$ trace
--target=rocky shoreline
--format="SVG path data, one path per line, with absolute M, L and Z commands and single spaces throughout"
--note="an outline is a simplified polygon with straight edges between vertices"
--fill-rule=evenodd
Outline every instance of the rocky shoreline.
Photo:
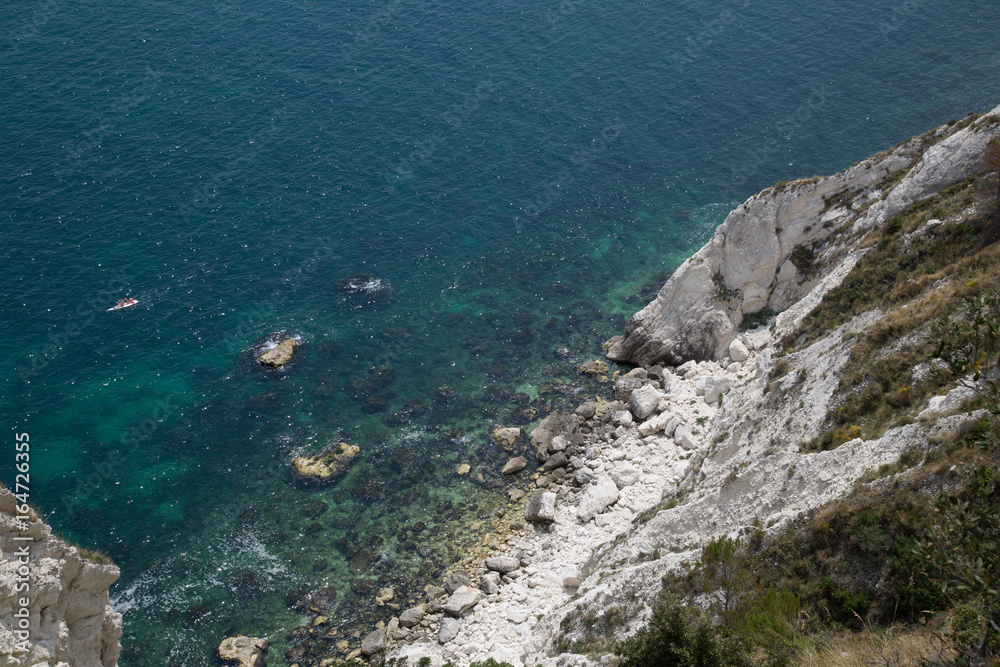
M 766 190 L 734 210 L 706 246 L 677 270 L 650 305 L 633 318 L 625 334 L 607 342 L 608 358 L 640 364 L 636 369 L 614 376 L 615 401 L 585 401 L 573 414 L 553 413 L 530 434 L 540 463 L 533 477 L 537 488 L 524 504 L 524 522 L 515 523 L 505 540 L 489 544 L 489 558 L 470 558 L 440 586 L 427 586 L 427 603 L 406 611 L 370 635 L 366 654 L 385 648 L 391 658 L 463 665 L 484 660 L 543 666 L 596 664 L 593 658 L 563 650 L 571 644 L 563 620 L 584 611 L 598 618 L 615 606 L 629 617 L 619 635 L 626 636 L 646 622 L 661 576 L 697 556 L 705 542 L 722 535 L 736 537 L 757 527 L 776 532 L 797 516 L 845 495 L 867 472 L 893 462 L 940 433 L 952 432 L 979 415 L 958 413 L 962 389 L 931 399 L 918 422 L 890 428 L 877 440 L 852 439 L 833 451 L 807 453 L 805 443 L 819 434 L 854 336 L 886 315 L 880 312 L 860 313 L 819 340 L 783 358 L 779 369 L 773 354 L 829 290 L 843 281 L 865 250 L 865 234 L 899 212 L 980 171 L 985 142 L 1000 134 L 1000 106 L 988 113 L 945 125 L 831 177 L 810 179 Z M 766 308 L 777 314 L 756 328 L 739 333 L 745 316 Z M 922 234 L 952 221 L 930 220 Z M 618 658 L 608 653 L 596 662 L 613 665 Z

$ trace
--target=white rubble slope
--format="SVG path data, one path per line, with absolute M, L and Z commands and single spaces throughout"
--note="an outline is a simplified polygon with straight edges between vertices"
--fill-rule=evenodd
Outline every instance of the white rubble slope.
M 641 365 L 615 381 L 617 401 L 592 403 L 543 425 L 546 437 L 538 439 L 540 459 L 546 460 L 555 422 L 572 442 L 565 476 L 547 490 L 546 501 L 556 500 L 553 522 L 537 522 L 494 547 L 493 556 L 517 558 L 521 567 L 503 573 L 469 572 L 484 594 L 458 619 L 431 613 L 424 617 L 431 632 L 393 650 L 412 665 L 425 656 L 436 666 L 450 660 L 458 666 L 491 658 L 517 665 L 590 665 L 586 656 L 558 652 L 561 619 L 573 611 L 602 613 L 612 605 L 624 606 L 633 614 L 628 633 L 645 623 L 662 575 L 697 557 L 705 543 L 722 535 L 737 535 L 756 524 L 776 532 L 801 513 L 844 496 L 867 471 L 898 461 L 900 454 L 971 417 L 960 414 L 889 429 L 879 440 L 852 440 L 832 451 L 803 454 L 799 445 L 818 435 L 856 334 L 875 323 L 883 313 L 865 312 L 805 348 L 783 357 L 790 370 L 769 385 L 773 347 L 846 276 L 862 253 L 864 233 L 910 206 L 979 171 L 985 142 L 1000 133 L 1000 107 L 970 123 L 944 126 L 834 176 L 792 184 L 755 195 L 731 213 L 710 241 L 671 276 L 654 301 L 632 319 L 624 336 L 612 340 L 608 356 Z M 737 335 L 742 316 L 767 306 L 780 313 L 775 325 Z M 939 411 L 960 402 L 958 397 L 933 399 L 926 410 Z M 791 260 L 814 256 L 814 270 L 805 272 Z M 677 505 L 662 503 L 679 489 L 686 491 Z

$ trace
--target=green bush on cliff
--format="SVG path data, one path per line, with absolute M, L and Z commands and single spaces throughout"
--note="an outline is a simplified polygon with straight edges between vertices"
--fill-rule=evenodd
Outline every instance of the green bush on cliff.
M 752 658 L 750 643 L 744 638 L 723 628 L 715 628 L 710 620 L 695 611 L 688 611 L 676 598 L 670 598 L 656 608 L 646 628 L 618 645 L 617 652 L 623 658 L 622 667 L 748 667 L 755 664 Z

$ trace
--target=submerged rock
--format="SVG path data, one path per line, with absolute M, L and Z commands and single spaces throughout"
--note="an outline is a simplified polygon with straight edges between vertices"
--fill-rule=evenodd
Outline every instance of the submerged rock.
M 602 382 L 609 382 L 608 374 L 609 370 L 609 366 L 607 362 L 600 360 L 595 360 L 584 363 L 576 368 L 581 372 L 586 375 L 592 376 Z
M 279 343 L 278 345 L 262 354 L 258 358 L 259 363 L 272 367 L 278 367 L 290 361 L 298 346 L 298 341 L 293 338 L 287 338 Z
M 494 429 L 492 432 L 493 439 L 499 444 L 502 449 L 507 450 L 513 449 L 522 434 L 521 429 L 516 427 L 503 427 L 501 426 Z
M 296 474 L 301 478 L 324 482 L 331 481 L 343 475 L 349 468 L 351 463 L 360 450 L 360 447 L 343 442 L 336 446 L 332 447 L 317 455 L 295 457 L 291 463 Z
M 512 475 L 524 470 L 527 466 L 527 462 L 525 458 L 521 456 L 508 460 L 501 470 L 501 475 Z
M 224 639 L 217 648 L 218 656 L 223 660 L 239 663 L 240 667 L 261 667 L 263 663 L 263 655 L 269 645 L 268 640 L 240 635 Z

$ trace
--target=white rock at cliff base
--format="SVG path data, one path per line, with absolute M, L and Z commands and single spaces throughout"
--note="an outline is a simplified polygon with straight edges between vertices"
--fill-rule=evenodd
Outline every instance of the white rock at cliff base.
M 736 362 L 743 362 L 749 355 L 749 351 L 742 341 L 738 338 L 730 342 L 729 355 L 732 360 Z
M 629 399 L 629 407 L 637 419 L 644 420 L 654 411 L 662 398 L 661 394 L 656 388 L 651 385 L 645 385 L 633 391 Z
M 577 510 L 578 517 L 586 523 L 602 512 L 609 506 L 617 501 L 619 497 L 618 487 L 610 476 L 601 476 L 596 483 L 588 486 Z

